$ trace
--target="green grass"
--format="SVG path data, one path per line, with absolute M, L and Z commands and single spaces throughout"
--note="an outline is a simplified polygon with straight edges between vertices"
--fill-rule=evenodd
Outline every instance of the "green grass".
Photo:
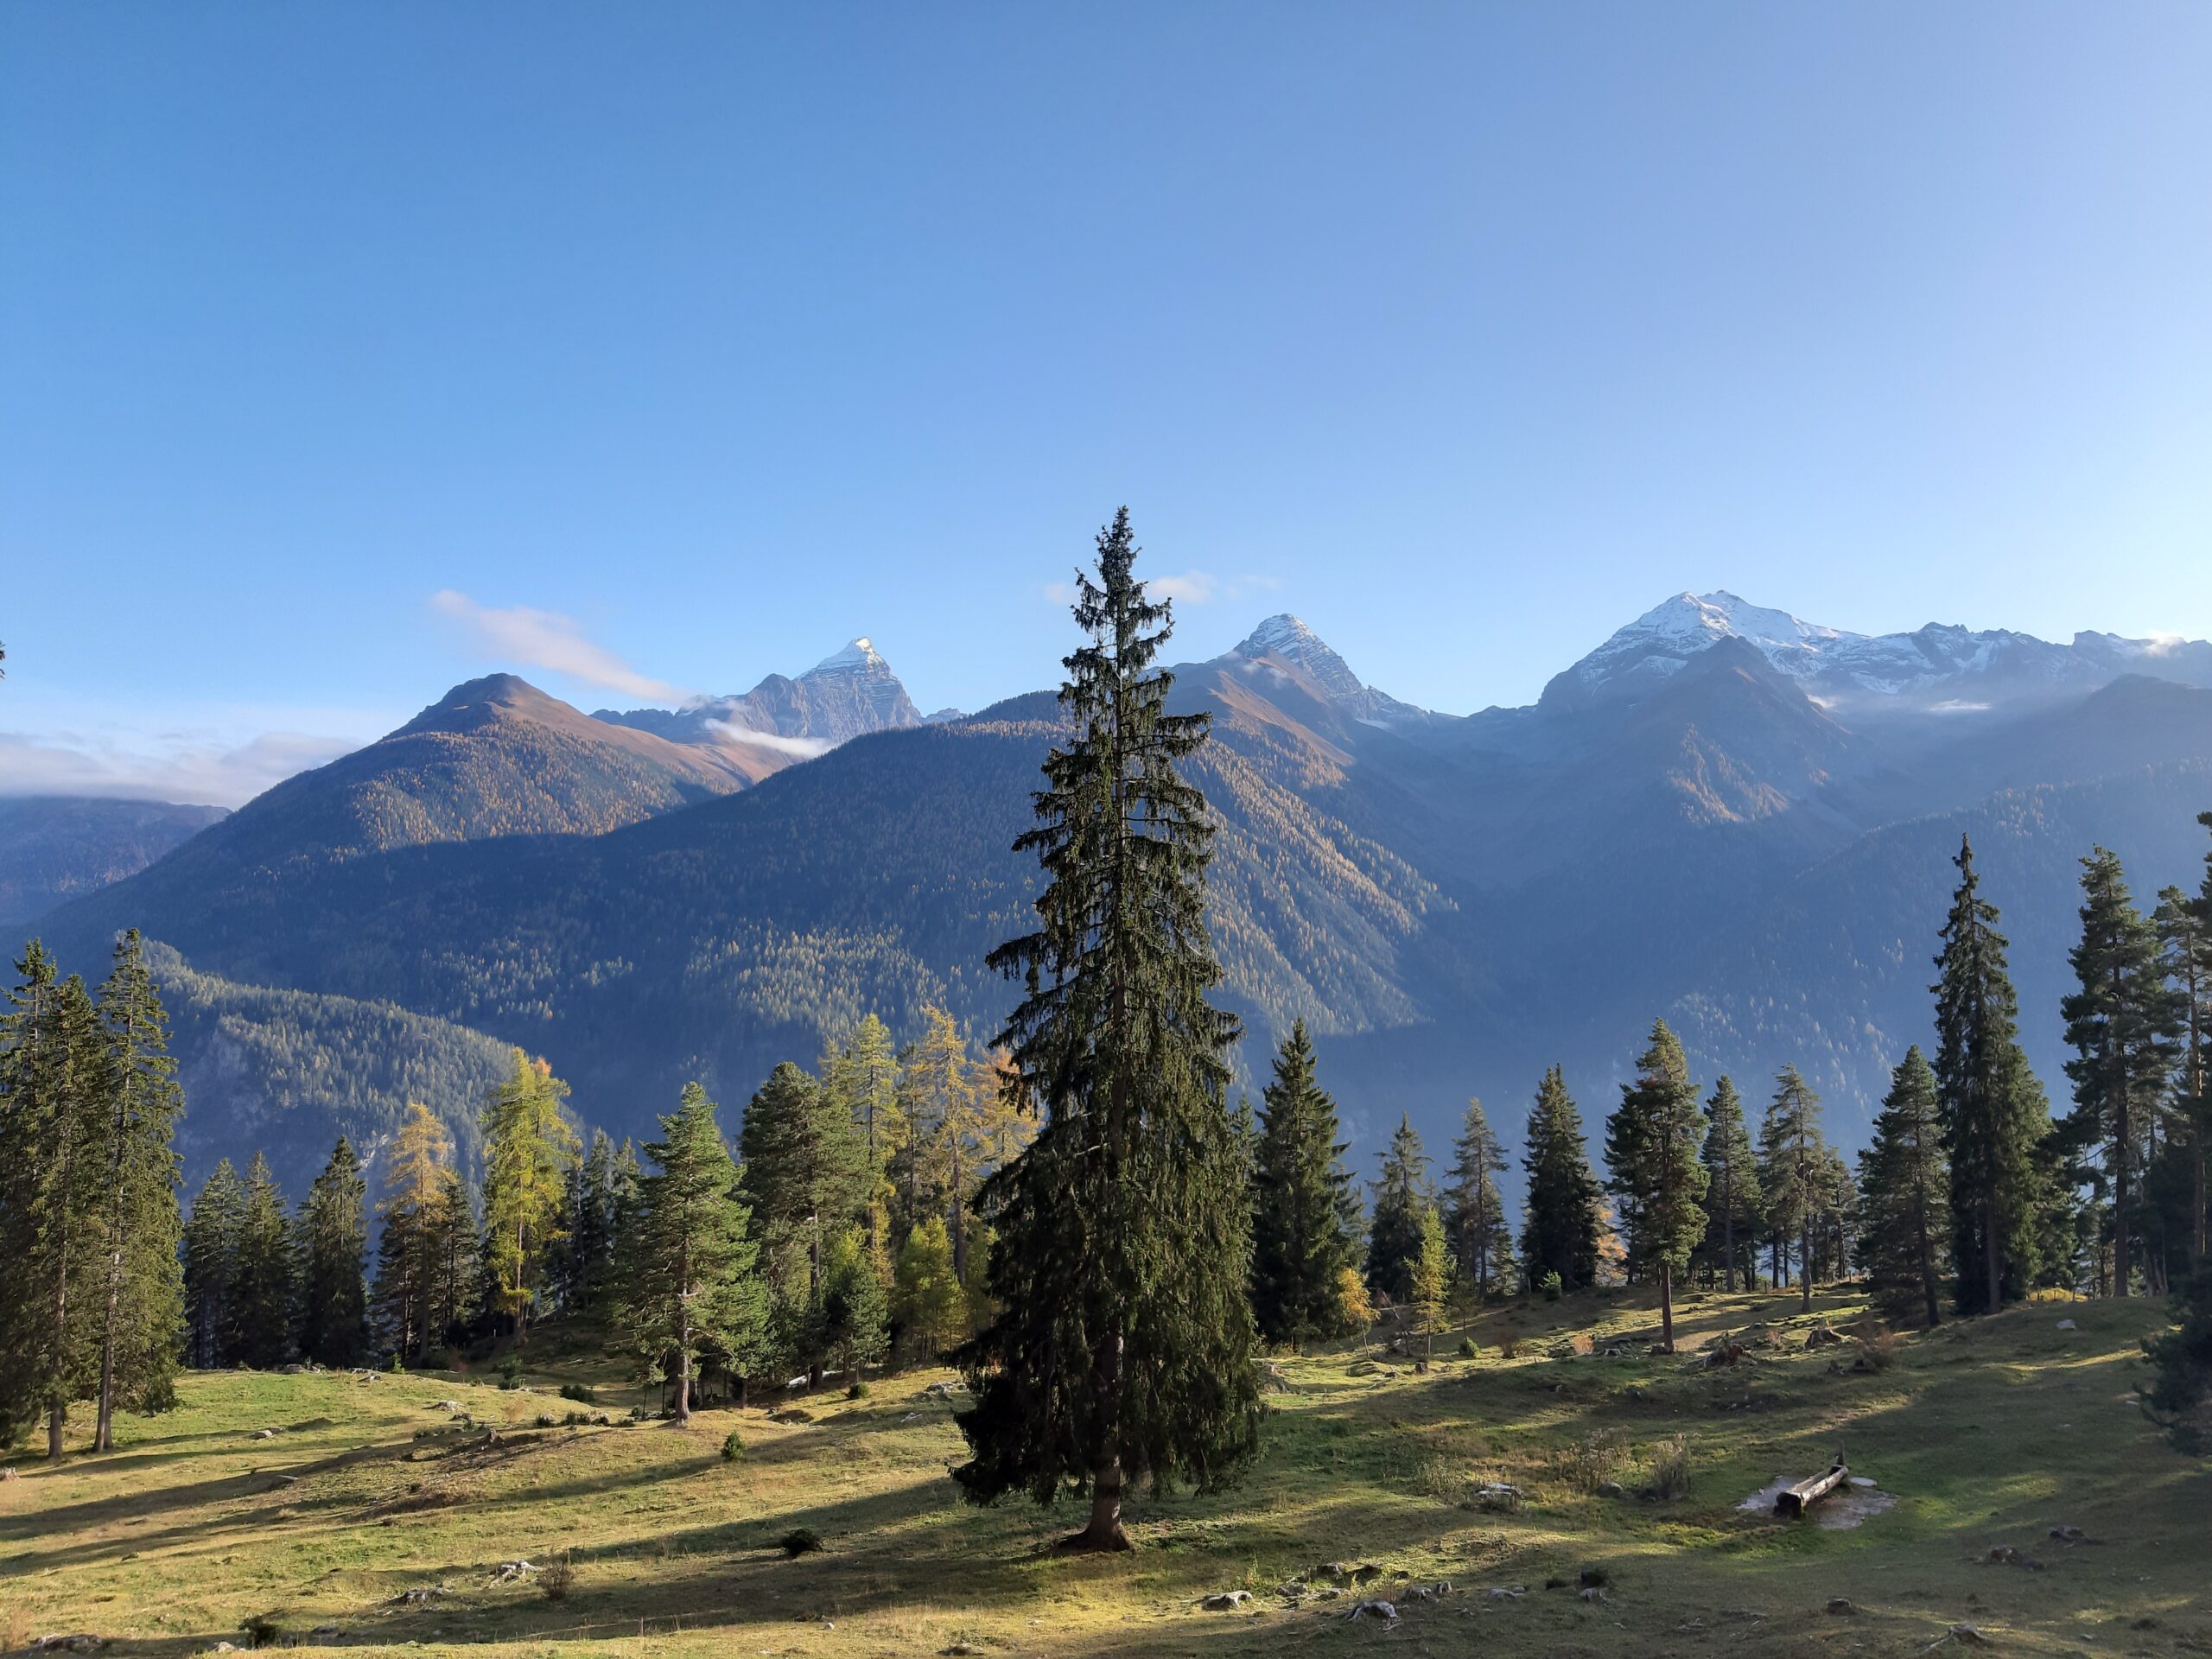
M 0 1635 L 96 1632 L 124 1652 L 190 1654 L 265 1618 L 288 1645 L 499 1646 L 521 1655 L 931 1655 L 963 1643 L 982 1653 L 1332 1653 L 1388 1642 L 1443 1654 L 1912 1654 L 1969 1622 L 2005 1654 L 2212 1653 L 2212 1479 L 2151 1432 L 2133 1404 L 2137 1342 L 2158 1313 L 2140 1304 L 2030 1307 L 1910 1338 L 1880 1374 L 1853 1373 L 1833 1349 L 1807 1353 L 1794 1297 L 1696 1298 L 1681 1312 L 1684 1349 L 1770 1314 L 1785 1343 L 1743 1368 L 1693 1374 L 1683 1359 L 1551 1355 L 1578 1321 L 1603 1345 L 1651 1334 L 1651 1310 L 1630 1296 L 1487 1313 L 1473 1330 L 1481 1357 L 1369 1371 L 1357 1353 L 1282 1360 L 1293 1392 L 1274 1395 L 1263 1459 L 1240 1488 L 1216 1496 L 1141 1496 L 1133 1507 L 1134 1556 L 1067 1560 L 1044 1548 L 1077 1516 L 962 1504 L 945 1471 L 962 1451 L 934 1371 L 882 1376 L 860 1401 L 831 1389 L 809 1400 L 810 1424 L 772 1423 L 760 1409 L 702 1412 L 692 1425 L 524 1429 L 487 1446 L 431 1406 L 452 1398 L 479 1419 L 520 1426 L 569 1410 L 558 1385 L 588 1382 L 615 1419 L 636 1399 L 588 1359 L 540 1347 L 523 1391 L 436 1373 L 375 1378 L 200 1373 L 185 1378 L 178 1412 L 124 1423 L 117 1453 L 48 1466 L 26 1456 L 0 1489 Z M 1736 1506 L 1776 1474 L 1812 1472 L 1838 1450 L 1900 1502 L 1850 1532 L 1778 1523 Z M 1369 1595 L 1449 1578 L 1452 1596 L 1406 1606 L 1394 1630 L 1343 1618 L 1351 1599 L 1289 1605 L 1274 1587 L 1327 1560 L 1374 1561 L 1384 1573 Z M 1660 1445 L 1679 1434 L 1689 1452 L 1690 1493 L 1669 1503 L 1634 1497 Z M 557 1604 L 531 1583 L 493 1584 L 500 1562 L 567 1554 L 574 1582 Z M 1574 1471 L 1595 1437 L 1611 1446 L 1627 1497 L 1591 1495 Z M 1589 1567 L 1610 1580 L 1601 1603 L 1544 1584 Z M 1479 1481 L 1522 1486 L 1518 1513 L 1474 1507 Z M 2005 1543 L 2045 1563 L 2040 1573 L 1973 1560 Z M 1198 1598 L 1226 1588 L 1255 1592 L 1239 1612 L 1200 1611 Z M 787 1559 L 778 1541 L 801 1527 L 820 1535 L 823 1550 Z M 2046 1537 L 2061 1522 L 2101 1541 L 2068 1549 Z M 1832 1295 L 1819 1317 L 1841 1322 L 1859 1311 Z M 407 1604 L 402 1592 L 441 1584 L 444 1594 Z

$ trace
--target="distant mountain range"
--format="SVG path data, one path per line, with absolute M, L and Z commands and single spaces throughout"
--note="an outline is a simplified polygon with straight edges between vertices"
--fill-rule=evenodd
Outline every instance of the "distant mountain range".
M 1828 1096 L 1832 1131 L 1856 1145 L 1894 1059 L 1928 1033 L 1927 983 L 1960 833 L 1971 830 L 2012 938 L 2031 1055 L 2060 1093 L 2057 1012 L 2080 856 L 2099 842 L 2121 853 L 2139 893 L 2201 878 L 2212 758 L 2212 647 L 2077 635 L 2070 645 L 1944 627 L 1878 638 L 1843 634 L 1719 594 L 1669 600 L 1554 678 L 1535 705 L 1458 717 L 1414 708 L 1368 684 L 1303 621 L 1276 616 L 1220 658 L 1177 668 L 1173 704 L 1215 718 L 1197 776 L 1222 818 L 1211 911 L 1230 1004 L 1247 1022 L 1243 1075 L 1257 1084 L 1272 1040 L 1299 1016 L 1322 1035 L 1323 1071 L 1363 1147 L 1408 1110 L 1440 1154 L 1465 1097 L 1480 1093 L 1510 1135 L 1543 1066 L 1556 1059 L 1598 1119 L 1655 1014 L 1675 1022 L 1704 1080 L 1726 1069 L 1757 1099 L 1780 1064 L 1798 1063 Z M 134 923 L 176 952 L 197 1156 L 268 1141 L 302 1159 L 344 1128 L 372 1146 L 414 1088 L 458 1119 L 502 1042 L 547 1055 L 591 1122 L 635 1133 L 694 1076 L 733 1105 L 781 1058 L 811 1061 L 825 1038 L 873 1008 L 907 1036 L 935 1001 L 988 1036 L 1010 998 L 981 959 L 1023 920 L 1037 875 L 1010 851 L 1059 716 L 1048 692 L 925 721 L 874 648 L 861 640 L 807 674 L 684 710 L 583 715 L 506 676 L 470 683 L 378 744 L 284 784 L 131 876 L 60 906 L 41 925 L 73 967 L 90 964 L 114 929 Z
M 14 931 L 67 898 L 89 892 L 132 874 L 226 814 L 219 807 L 124 799 L 46 796 L 0 798 L 0 927 Z

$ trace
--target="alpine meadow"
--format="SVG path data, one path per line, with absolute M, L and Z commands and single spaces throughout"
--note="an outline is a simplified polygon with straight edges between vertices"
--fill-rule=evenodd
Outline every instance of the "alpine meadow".
M 1072 8 L 519 4 L 150 8 L 17 0 L 0 22 L 0 1653 L 183 1659 L 278 1649 L 527 1659 L 1091 1659 L 1408 1652 L 1533 1659 L 2184 1659 L 2212 1653 L 2212 15 L 2149 0 L 2097 9 L 1436 4 Z

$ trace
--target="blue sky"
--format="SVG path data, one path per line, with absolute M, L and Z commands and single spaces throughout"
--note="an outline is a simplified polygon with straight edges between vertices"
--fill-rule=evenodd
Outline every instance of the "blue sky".
M 1131 505 L 1153 573 L 1180 579 L 1184 651 L 1212 655 L 1272 610 L 1294 609 L 1392 694 L 1452 711 L 1532 699 L 1548 676 L 1671 591 L 1723 588 L 1837 626 L 1884 632 L 1939 620 L 2038 632 L 2212 632 L 2212 10 L 2200 4 L 814 6 L 95 5 L 26 0 L 0 16 L 0 789 L 68 784 L 228 798 L 396 722 L 468 674 L 513 666 L 588 707 L 629 700 L 605 683 L 728 692 L 871 634 L 925 706 L 970 705 L 1051 681 L 1069 629 L 1051 594 L 1117 502 Z

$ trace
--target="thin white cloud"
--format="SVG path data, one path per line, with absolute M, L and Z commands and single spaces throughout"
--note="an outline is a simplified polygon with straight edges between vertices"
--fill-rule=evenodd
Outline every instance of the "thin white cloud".
M 121 734 L 111 732 L 59 732 L 45 735 L 0 731 L 0 796 L 69 795 L 155 800 L 236 807 L 299 772 L 326 764 L 360 746 L 358 739 L 289 731 L 264 732 L 238 742 L 207 731 Z
M 760 731 L 733 721 L 710 720 L 704 723 L 723 741 L 741 746 L 759 747 L 808 760 L 826 753 L 832 745 L 822 739 L 786 736 L 781 734 Z
M 690 694 L 676 686 L 639 672 L 613 652 L 587 638 L 577 620 L 565 614 L 522 607 L 499 608 L 485 606 L 457 590 L 445 589 L 432 594 L 429 602 L 434 611 L 461 625 L 479 647 L 518 664 L 543 669 L 598 687 L 656 702 L 681 702 Z

